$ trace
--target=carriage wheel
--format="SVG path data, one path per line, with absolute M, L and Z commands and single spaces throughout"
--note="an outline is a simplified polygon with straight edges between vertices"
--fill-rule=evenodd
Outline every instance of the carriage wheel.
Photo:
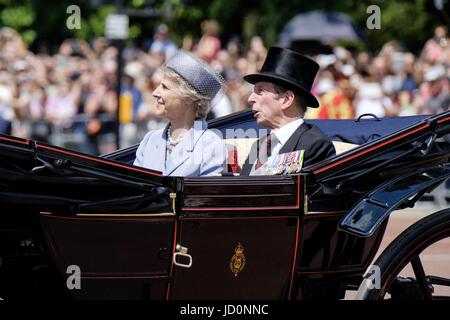
M 435 265 L 431 259 L 430 253 L 436 251 L 436 242 L 448 246 L 450 239 L 450 209 L 445 209 L 424 218 L 409 227 L 392 242 L 369 269 L 373 271 L 379 271 L 379 278 L 373 272 L 360 284 L 356 299 L 378 300 L 385 299 L 417 299 L 421 300 L 442 299 L 450 299 L 450 270 L 440 270 L 441 275 L 437 276 L 432 269 Z M 441 257 L 448 258 L 450 250 L 439 253 Z M 379 284 L 375 282 L 381 280 Z

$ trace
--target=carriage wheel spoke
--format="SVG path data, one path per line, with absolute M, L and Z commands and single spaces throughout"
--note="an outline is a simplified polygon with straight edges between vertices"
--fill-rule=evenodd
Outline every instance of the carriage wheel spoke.
M 424 299 L 427 300 L 432 300 L 432 292 L 426 277 L 423 266 L 420 259 L 418 255 L 411 260 L 411 264 L 419 286 L 423 294 Z

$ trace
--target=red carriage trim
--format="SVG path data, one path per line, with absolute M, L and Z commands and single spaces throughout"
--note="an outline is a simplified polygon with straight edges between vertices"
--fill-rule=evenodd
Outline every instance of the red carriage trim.
M 291 296 L 293 283 L 294 279 L 295 269 L 297 257 L 298 244 L 299 228 L 299 217 L 297 217 L 296 232 L 295 241 L 294 254 L 292 266 L 291 278 L 289 290 L 288 295 L 288 300 L 291 300 Z
M 53 151 L 62 153 L 73 156 L 102 163 L 130 170 L 144 173 L 155 176 L 161 177 L 162 175 L 148 171 L 139 169 L 135 167 L 126 165 L 122 165 L 118 163 L 113 162 L 92 157 L 88 156 L 86 156 L 71 152 L 39 144 L 36 145 L 40 148 L 47 149 Z
M 184 211 L 208 211 L 212 210 L 219 211 L 243 211 L 266 210 L 282 210 L 299 209 L 300 207 L 300 175 L 298 175 L 297 178 L 297 201 L 296 205 L 292 206 L 284 206 L 262 207 L 182 207 L 181 210 Z
M 177 236 L 177 228 L 178 220 L 175 220 L 174 227 L 174 231 L 173 246 L 171 260 L 169 276 L 169 278 L 171 281 L 172 277 L 174 264 L 174 256 L 176 248 Z M 169 300 L 170 290 L 171 286 L 171 282 L 170 280 L 167 285 L 166 294 L 166 300 Z
M 29 145 L 29 140 L 27 139 L 24 140 L 26 141 L 21 141 L 22 139 L 18 140 L 20 139 L 13 139 L 4 137 L 0 137 L 0 140 L 2 140 L 18 143 L 26 145 Z

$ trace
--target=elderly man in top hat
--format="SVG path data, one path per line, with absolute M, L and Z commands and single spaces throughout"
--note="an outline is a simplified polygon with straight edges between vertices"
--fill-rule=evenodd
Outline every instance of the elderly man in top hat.
M 296 52 L 284 48 L 270 47 L 267 56 L 260 73 L 247 75 L 243 78 L 254 85 L 254 89 L 248 100 L 251 105 L 257 123 L 272 131 L 270 136 L 261 138 L 253 145 L 249 156 L 245 162 L 241 171 L 241 175 L 256 175 L 263 161 L 260 157 L 262 149 L 269 149 L 271 156 L 297 151 L 304 150 L 303 159 L 303 166 L 307 166 L 325 159 L 335 154 L 334 146 L 328 137 L 316 126 L 304 122 L 303 117 L 307 107 L 317 108 L 319 104 L 317 100 L 310 92 L 311 87 L 319 67 L 314 61 Z

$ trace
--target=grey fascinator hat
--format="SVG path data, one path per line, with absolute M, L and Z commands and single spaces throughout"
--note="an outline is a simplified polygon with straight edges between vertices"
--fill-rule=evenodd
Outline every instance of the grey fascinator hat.
M 166 63 L 166 67 L 172 70 L 178 74 L 196 91 L 203 96 L 207 97 L 212 101 L 222 97 L 226 89 L 225 79 L 209 65 L 204 61 L 198 57 L 190 53 L 183 50 L 178 50 L 176 54 L 169 59 Z

